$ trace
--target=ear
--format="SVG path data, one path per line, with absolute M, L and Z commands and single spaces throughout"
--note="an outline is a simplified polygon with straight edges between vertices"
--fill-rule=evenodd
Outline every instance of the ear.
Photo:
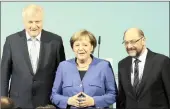
M 145 36 L 142 40 L 144 46 L 146 44 L 146 40 Z

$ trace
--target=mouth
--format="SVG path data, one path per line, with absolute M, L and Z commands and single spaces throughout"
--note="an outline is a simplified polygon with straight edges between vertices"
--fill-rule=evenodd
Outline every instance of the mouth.
M 129 50 L 127 51 L 130 56 L 136 56 L 136 50 Z
M 31 30 L 32 32 L 36 32 L 38 30 Z
M 136 51 L 136 49 L 132 48 L 127 49 L 128 52 L 132 52 Z
M 84 55 L 86 53 L 81 52 L 83 53 L 77 53 L 80 55 Z
M 135 52 L 135 50 L 128 50 L 128 52 Z

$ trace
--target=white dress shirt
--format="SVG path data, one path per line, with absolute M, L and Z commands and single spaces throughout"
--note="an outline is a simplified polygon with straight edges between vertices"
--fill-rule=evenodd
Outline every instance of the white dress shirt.
M 139 80 L 141 81 L 143 75 L 144 67 L 145 63 L 148 50 L 146 48 L 144 52 L 144 53 L 137 58 L 141 61 L 138 63 L 139 69 Z M 135 59 L 134 57 L 132 60 L 132 67 L 131 78 L 131 82 L 132 86 L 134 82 L 134 73 L 135 61 L 134 63 Z
M 37 56 L 38 61 L 39 59 L 40 46 L 41 32 L 39 35 L 35 37 L 36 39 L 35 40 L 36 42 L 35 43 L 36 47 L 36 51 L 35 55 L 38 55 Z M 31 52 L 31 47 L 33 42 L 32 39 L 32 38 L 26 31 L 27 44 L 28 48 L 29 56 L 31 55 L 30 52 L 31 54 L 30 50 Z M 36 53 L 37 53 L 38 54 L 36 54 Z M 37 65 L 38 65 L 38 64 L 37 63 Z M 36 65 L 36 67 L 37 67 L 37 66 Z

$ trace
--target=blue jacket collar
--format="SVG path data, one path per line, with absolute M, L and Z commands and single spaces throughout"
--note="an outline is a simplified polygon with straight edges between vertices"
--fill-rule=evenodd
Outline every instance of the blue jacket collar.
M 98 63 L 99 61 L 99 59 L 95 57 L 92 55 L 91 54 L 92 59 L 92 63 L 89 65 L 94 65 Z M 74 58 L 69 60 L 71 63 L 76 64 L 77 64 L 76 61 L 76 57 Z

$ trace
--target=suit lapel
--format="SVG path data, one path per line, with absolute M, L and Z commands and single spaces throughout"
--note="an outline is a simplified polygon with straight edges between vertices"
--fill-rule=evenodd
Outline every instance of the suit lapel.
M 25 30 L 24 30 L 18 34 L 20 35 L 22 40 L 21 43 L 21 49 L 23 52 L 25 59 L 25 60 L 27 63 L 29 68 L 32 75 L 36 75 L 33 73 L 33 71 L 30 58 L 29 55 L 27 43 L 27 40 Z M 41 66 L 41 64 L 44 62 L 42 62 L 45 57 L 44 52 L 45 54 L 45 42 L 47 41 L 47 37 L 44 30 L 42 30 L 41 36 L 40 49 L 39 58 L 37 68 L 36 74 L 37 74 Z
M 133 97 L 135 97 L 135 92 L 134 94 L 133 88 L 131 82 L 131 78 L 132 64 L 132 58 L 130 56 L 127 60 L 126 66 L 127 64 L 126 70 L 128 70 L 124 73 L 127 75 L 128 84 L 129 90 Z
M 38 63 L 37 68 L 36 74 L 37 74 L 39 70 L 41 65 L 43 62 L 42 61 L 44 57 L 44 55 L 43 55 L 45 52 L 45 46 L 44 48 L 45 44 L 45 34 L 43 30 L 41 34 L 40 45 L 40 50 Z
M 144 67 L 143 76 L 141 80 L 141 82 L 139 86 L 139 91 L 138 89 L 137 95 L 138 97 L 142 97 L 142 93 L 143 95 L 144 93 L 147 89 L 147 80 L 151 78 L 148 77 L 152 77 L 149 75 L 151 75 L 150 71 L 152 68 L 152 63 L 153 65 L 151 58 L 152 60 L 152 58 L 154 55 L 155 54 L 148 49 L 148 51 L 145 64 Z
M 80 85 L 82 83 L 79 72 L 77 68 L 76 62 L 76 58 L 74 58 L 69 61 L 72 63 L 72 67 L 70 68 L 73 68 L 71 74 L 73 80 L 73 84 L 76 85 Z M 75 80 L 75 78 L 76 78 L 76 79 Z
M 28 50 L 27 41 L 25 30 L 24 30 L 20 32 L 19 35 L 21 38 L 21 51 L 23 52 L 25 60 L 29 68 L 32 75 L 34 75 L 31 63 Z
M 82 80 L 83 83 L 87 83 L 85 82 L 90 80 L 89 79 L 92 77 L 90 76 L 89 78 L 89 72 L 91 74 L 92 71 L 91 70 L 93 69 L 93 65 L 89 65 L 89 67 L 84 76 Z
M 45 47 L 46 37 L 49 37 L 45 35 L 45 31 L 43 30 L 42 30 L 40 42 L 40 50 L 38 63 L 36 73 L 37 74 L 41 66 L 42 63 L 43 65 L 43 60 L 45 57 Z
M 97 59 L 93 56 L 91 54 L 92 59 L 93 58 L 92 62 L 89 66 L 89 67 L 84 76 L 82 80 L 81 80 L 79 72 L 77 68 L 76 62 L 76 58 L 72 59 L 71 61 L 73 64 L 74 69 L 76 73 L 75 74 L 75 78 L 79 78 L 76 80 L 73 80 L 77 82 L 76 84 L 79 83 L 79 82 L 86 83 L 88 80 L 89 82 L 89 80 L 91 77 L 92 76 L 88 74 L 92 74 L 90 73 L 95 71 L 93 71 L 94 66 L 98 63 Z M 78 80 L 78 82 L 76 81 Z
M 90 80 L 91 77 L 92 79 L 91 72 L 95 73 L 94 66 L 95 68 L 95 66 L 98 62 L 97 58 L 95 58 L 95 57 L 91 55 L 92 59 L 92 61 L 90 65 L 89 66 L 89 67 L 82 80 L 82 82 L 86 83 L 86 82 Z M 97 71 L 96 73 L 98 73 Z M 95 74 L 94 73 L 94 75 L 95 75 Z

